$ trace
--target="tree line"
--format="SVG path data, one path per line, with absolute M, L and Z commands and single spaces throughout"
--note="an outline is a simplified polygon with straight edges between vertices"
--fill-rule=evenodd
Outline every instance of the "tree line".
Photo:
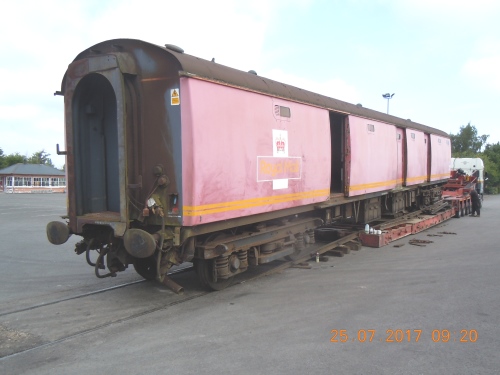
M 467 125 L 460 127 L 460 131 L 456 134 L 450 134 L 452 149 L 452 157 L 459 158 L 481 158 L 484 164 L 485 170 L 488 174 L 488 179 L 485 184 L 485 192 L 492 194 L 497 194 L 500 190 L 500 142 L 493 144 L 486 143 L 490 135 L 478 135 L 476 127 L 469 122 Z
M 22 154 L 17 153 L 6 155 L 0 147 L 0 169 L 2 169 L 18 163 L 29 164 L 43 164 L 49 166 L 54 167 L 51 159 L 50 158 L 50 154 L 43 150 L 33 153 L 30 157 L 21 155 Z

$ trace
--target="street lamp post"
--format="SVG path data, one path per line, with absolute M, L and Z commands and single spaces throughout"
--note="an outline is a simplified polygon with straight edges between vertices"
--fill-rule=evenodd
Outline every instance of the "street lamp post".
M 391 93 L 387 93 L 382 95 L 383 97 L 383 98 L 387 99 L 387 115 L 389 112 L 389 101 L 395 94 L 396 93 L 390 94 Z

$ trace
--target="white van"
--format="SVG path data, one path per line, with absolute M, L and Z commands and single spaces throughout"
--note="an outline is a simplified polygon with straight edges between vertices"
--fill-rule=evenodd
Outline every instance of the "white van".
M 485 176 L 484 169 L 484 164 L 481 158 L 452 158 L 450 168 L 451 170 L 455 170 L 462 169 L 468 176 L 477 176 L 476 189 L 482 198 L 484 192 L 484 180 Z

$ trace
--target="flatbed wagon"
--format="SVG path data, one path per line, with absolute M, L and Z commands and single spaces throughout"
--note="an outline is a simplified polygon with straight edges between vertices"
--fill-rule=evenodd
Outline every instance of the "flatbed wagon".
M 476 188 L 476 177 L 467 175 L 461 170 L 456 171 L 452 171 L 450 180 L 443 186 L 443 192 L 442 196 L 445 201 L 449 202 L 451 206 L 455 209 L 455 217 L 458 218 L 468 215 L 472 212 L 472 204 L 470 192 Z

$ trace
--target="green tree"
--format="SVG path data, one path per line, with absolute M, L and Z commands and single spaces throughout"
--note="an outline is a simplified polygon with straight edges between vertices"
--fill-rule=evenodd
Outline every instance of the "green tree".
M 50 154 L 48 153 L 43 149 L 42 150 L 34 153 L 31 157 L 27 159 L 27 163 L 32 164 L 42 164 L 54 167 L 54 166 L 50 158 L 49 159 Z
M 2 169 L 6 167 L 5 160 L 5 158 L 3 150 L 0 147 L 0 169 Z
M 24 156 L 18 153 L 14 153 L 16 154 L 10 154 L 5 156 L 4 159 L 5 163 L 5 167 L 6 167 L 19 163 L 25 163 L 28 161 L 27 160 L 26 156 Z
M 452 156 L 458 158 L 480 158 L 484 161 L 485 170 L 488 174 L 488 179 L 485 184 L 486 192 L 491 193 L 496 193 L 500 192 L 500 143 L 492 144 L 486 144 L 489 135 L 483 135 L 479 136 L 476 127 L 469 122 L 466 126 L 461 126 L 458 134 L 450 134 L 452 145 Z
M 488 174 L 488 180 L 485 184 L 488 192 L 494 193 L 498 193 L 500 186 L 500 143 L 497 142 L 496 144 L 490 144 L 486 145 L 484 152 L 478 157 L 482 158 L 485 165 L 485 170 Z
M 486 144 L 489 135 L 484 135 L 478 136 L 477 128 L 469 123 L 465 126 L 461 126 L 459 133 L 455 134 L 450 134 L 452 145 L 452 157 L 476 157 L 477 154 L 481 152 L 481 151 Z

